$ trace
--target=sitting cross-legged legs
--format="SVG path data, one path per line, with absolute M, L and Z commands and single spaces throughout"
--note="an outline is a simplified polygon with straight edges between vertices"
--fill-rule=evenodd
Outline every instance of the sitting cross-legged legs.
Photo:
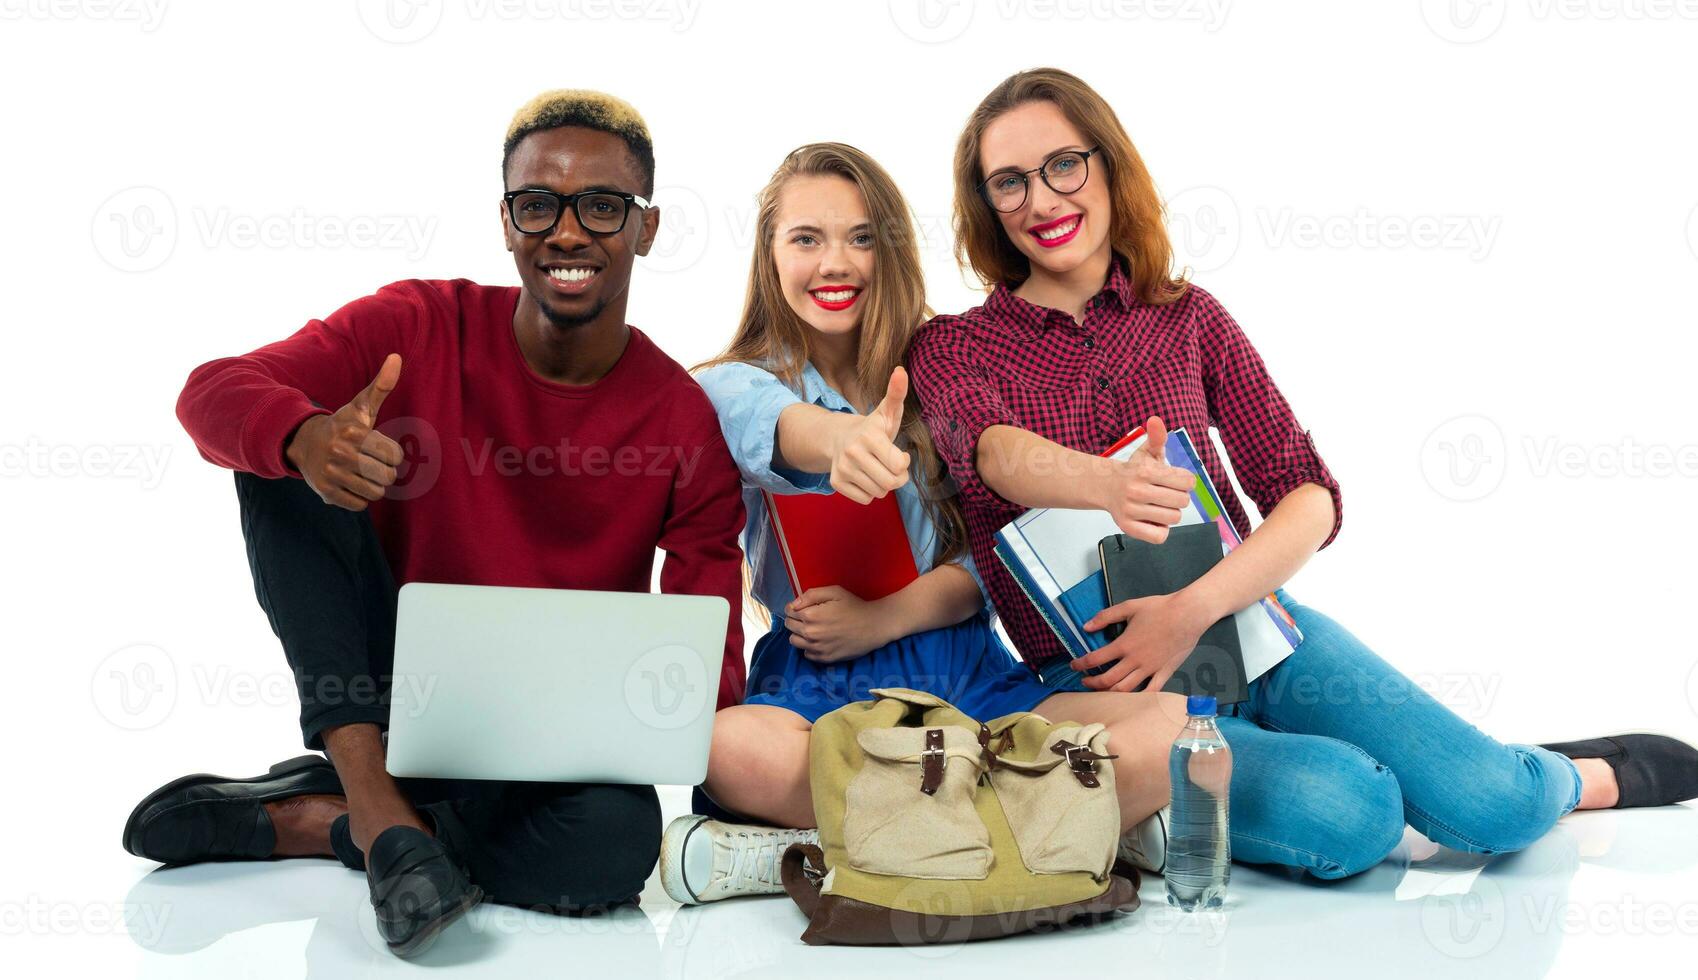
M 298 682 L 304 743 L 330 756 L 307 755 L 281 763 L 258 777 L 232 778 L 203 774 L 176 779 L 147 796 L 131 815 L 123 839 L 130 852 L 169 863 L 330 855 L 367 874 L 381 930 L 393 950 L 404 956 L 421 951 L 444 926 L 482 899 L 546 910 L 571 912 L 634 900 L 659 855 L 659 804 L 653 787 L 395 779 L 384 772 L 382 735 L 388 719 L 397 590 L 370 517 L 327 505 L 300 479 L 268 480 L 238 471 L 236 485 L 256 593 Z

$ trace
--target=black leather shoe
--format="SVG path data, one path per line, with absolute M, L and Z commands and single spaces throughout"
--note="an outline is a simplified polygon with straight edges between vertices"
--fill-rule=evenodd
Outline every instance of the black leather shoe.
M 395 826 L 380 832 L 366 853 L 367 878 L 378 927 L 390 951 L 404 958 L 424 952 L 442 930 L 483 899 L 482 890 L 472 883 L 442 841 L 413 827 Z
M 1615 771 L 1620 796 L 1615 808 L 1658 806 L 1680 802 L 1698 797 L 1698 749 L 1673 737 L 1651 734 L 1623 734 L 1577 741 L 1543 744 L 1542 747 L 1574 759 L 1601 758 Z
M 308 794 L 342 795 L 344 791 L 331 763 L 324 757 L 313 753 L 278 763 L 262 776 L 236 778 L 196 773 L 173 780 L 149 794 L 132 810 L 123 832 L 123 848 L 135 855 L 171 865 L 218 860 L 256 860 L 269 858 L 275 846 L 275 832 L 263 803 Z

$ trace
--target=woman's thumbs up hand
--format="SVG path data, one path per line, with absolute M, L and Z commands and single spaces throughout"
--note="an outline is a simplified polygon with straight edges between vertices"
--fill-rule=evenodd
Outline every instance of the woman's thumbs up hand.
M 858 418 L 833 452 L 829 482 L 835 490 L 858 503 L 867 504 L 901 487 L 909 478 L 910 455 L 896 447 L 895 440 L 900 431 L 903 409 L 908 389 L 906 370 L 898 365 L 893 371 L 883 398 L 870 414 Z

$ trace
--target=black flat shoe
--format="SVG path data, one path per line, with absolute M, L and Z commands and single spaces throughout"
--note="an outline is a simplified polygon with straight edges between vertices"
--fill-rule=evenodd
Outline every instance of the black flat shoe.
M 1615 808 L 1658 806 L 1681 802 L 1698 797 L 1698 749 L 1677 739 L 1656 734 L 1624 734 L 1569 742 L 1543 744 L 1542 747 L 1574 759 L 1601 758 L 1615 771 L 1620 796 Z
M 416 956 L 426 950 L 440 932 L 483 899 L 482 890 L 472 883 L 442 841 L 413 827 L 395 826 L 380 832 L 366 853 L 368 885 L 379 931 L 391 952 L 400 957 Z
M 215 860 L 257 860 L 269 858 L 275 846 L 275 831 L 263 803 L 306 794 L 343 795 L 343 788 L 330 762 L 321 755 L 305 755 L 276 764 L 264 775 L 240 779 L 202 773 L 181 777 L 153 791 L 138 804 L 128 818 L 123 834 L 123 847 L 131 854 L 170 865 Z

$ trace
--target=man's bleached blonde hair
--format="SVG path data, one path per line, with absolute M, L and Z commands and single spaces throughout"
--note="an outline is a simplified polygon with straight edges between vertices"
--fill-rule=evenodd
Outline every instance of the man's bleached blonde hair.
M 516 112 L 508 128 L 504 143 L 502 167 L 505 182 L 508 163 L 515 148 L 526 136 L 539 131 L 571 126 L 576 126 L 608 133 L 624 141 L 637 164 L 643 180 L 643 195 L 648 196 L 653 194 L 654 163 L 653 144 L 647 125 L 640 113 L 629 103 L 610 94 L 588 89 L 555 89 L 536 95 Z

